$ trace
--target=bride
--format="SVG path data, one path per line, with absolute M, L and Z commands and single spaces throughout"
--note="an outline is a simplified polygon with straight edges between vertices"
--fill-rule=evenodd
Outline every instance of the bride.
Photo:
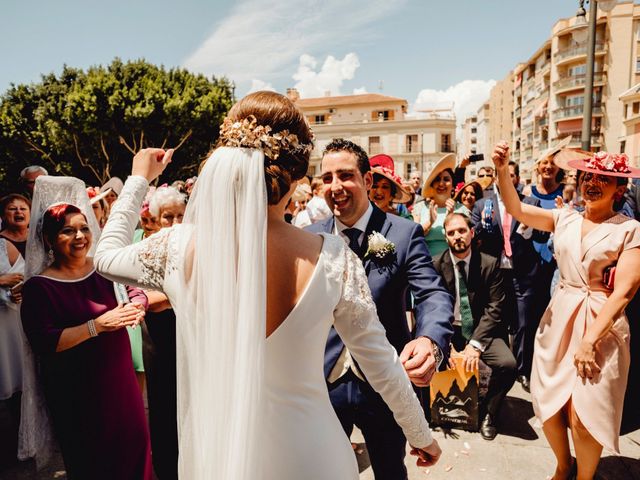
M 358 479 L 356 459 L 331 405 L 323 374 L 323 353 L 330 326 L 334 325 L 373 387 L 382 395 L 413 448 L 419 466 L 436 464 L 441 452 L 431 433 L 415 393 L 378 319 L 361 262 L 338 236 L 312 234 L 286 224 L 283 211 L 299 180 L 306 174 L 313 138 L 304 116 L 287 97 L 271 92 L 252 93 L 233 106 L 221 128 L 219 143 L 204 166 L 186 210 L 183 224 L 164 230 L 136 244 L 129 246 L 149 183 L 161 174 L 174 152 L 145 148 L 134 157 L 132 172 L 114 206 L 97 248 L 94 265 L 101 274 L 115 281 L 164 290 L 177 313 L 179 476 L 186 479 L 291 480 L 302 478 L 319 480 Z

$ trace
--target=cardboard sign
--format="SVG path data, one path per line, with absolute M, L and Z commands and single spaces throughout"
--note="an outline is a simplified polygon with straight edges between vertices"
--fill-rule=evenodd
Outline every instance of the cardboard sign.
M 473 431 L 478 431 L 479 425 L 479 373 L 477 369 L 473 372 L 465 372 L 461 356 L 451 356 L 456 368 L 436 373 L 433 377 L 430 386 L 430 400 L 431 424 L 451 428 L 458 428 Z

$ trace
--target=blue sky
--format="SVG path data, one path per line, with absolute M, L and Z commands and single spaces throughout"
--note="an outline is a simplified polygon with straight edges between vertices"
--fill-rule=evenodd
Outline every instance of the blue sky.
M 72 0 L 2 0 L 3 39 L 0 43 L 0 93 L 12 83 L 36 82 L 42 73 L 59 72 L 63 64 L 79 67 L 108 63 L 116 56 L 126 59 L 142 58 L 170 67 L 181 66 L 208 74 L 225 75 L 236 82 L 238 95 L 242 96 L 253 88 L 271 88 L 282 92 L 296 84 L 304 96 L 317 96 L 328 90 L 334 95 L 366 91 L 376 93 L 382 80 L 384 94 L 406 98 L 413 105 L 424 100 L 456 100 L 458 110 L 471 108 L 484 100 L 493 80 L 502 79 L 518 61 L 526 60 L 549 35 L 556 19 L 574 15 L 578 5 L 577 0 L 239 0 L 233 2 L 218 0 L 138 0 L 99 2 Z

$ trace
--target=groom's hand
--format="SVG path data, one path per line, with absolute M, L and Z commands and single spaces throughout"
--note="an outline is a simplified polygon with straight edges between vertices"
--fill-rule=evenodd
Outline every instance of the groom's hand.
M 409 342 L 404 348 L 400 355 L 400 359 L 412 383 L 419 387 L 424 387 L 428 386 L 434 373 L 437 369 L 436 359 L 434 353 L 434 346 L 429 338 L 425 337 L 420 337 Z

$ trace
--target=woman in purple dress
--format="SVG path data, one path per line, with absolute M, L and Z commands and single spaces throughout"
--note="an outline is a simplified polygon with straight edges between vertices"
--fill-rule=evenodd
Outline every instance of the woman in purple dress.
M 151 479 L 150 440 L 142 402 L 133 368 L 129 340 L 125 327 L 138 324 L 144 315 L 146 296 L 138 289 L 129 289 L 130 303 L 118 303 L 113 283 L 96 274 L 91 257 L 87 256 L 92 244 L 92 233 L 86 217 L 77 206 L 56 203 L 45 211 L 42 220 L 42 238 L 46 250 L 53 261 L 50 266 L 28 280 L 23 289 L 22 319 L 25 332 L 39 360 L 40 375 L 52 421 L 62 452 L 69 479 Z

